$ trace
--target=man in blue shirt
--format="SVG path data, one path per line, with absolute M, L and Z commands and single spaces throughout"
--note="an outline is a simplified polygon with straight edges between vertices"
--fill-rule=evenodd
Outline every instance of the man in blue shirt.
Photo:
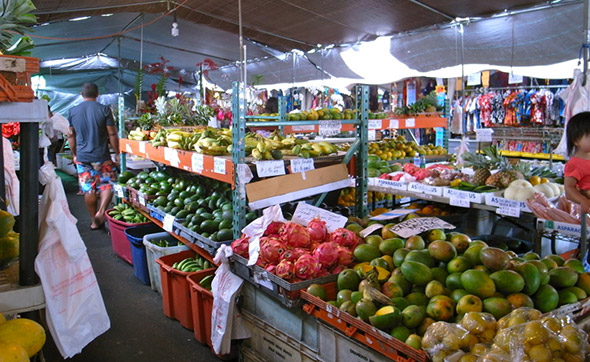
M 90 229 L 96 230 L 102 227 L 106 219 L 105 212 L 113 196 L 110 180 L 115 180 L 119 159 L 119 141 L 112 113 L 109 107 L 97 102 L 98 88 L 95 83 L 84 83 L 81 94 L 84 99 L 82 103 L 70 109 L 68 118 L 70 125 L 69 145 L 77 168 L 79 181 L 91 219 Z M 115 153 L 115 161 L 112 161 L 109 148 L 109 143 Z

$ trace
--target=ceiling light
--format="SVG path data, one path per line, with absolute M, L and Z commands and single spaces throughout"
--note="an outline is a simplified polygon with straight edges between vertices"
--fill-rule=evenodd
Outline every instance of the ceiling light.
M 174 13 L 174 17 L 171 30 L 171 34 L 174 38 L 175 37 L 179 36 L 179 32 L 177 20 L 176 15 L 176 13 Z
M 102 17 L 109 17 L 115 15 L 113 13 L 110 13 L 106 14 L 101 14 Z
M 69 19 L 69 21 L 78 21 L 85 20 L 90 18 L 90 16 L 82 16 L 84 17 L 80 17 Z

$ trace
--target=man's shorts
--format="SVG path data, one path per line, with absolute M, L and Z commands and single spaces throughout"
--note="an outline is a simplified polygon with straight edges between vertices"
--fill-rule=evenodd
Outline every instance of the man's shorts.
M 76 164 L 79 182 L 81 189 L 84 193 L 91 193 L 93 192 L 98 193 L 102 191 L 111 189 L 110 180 L 116 181 L 116 174 L 117 166 L 113 161 L 109 160 L 104 162 L 80 163 Z

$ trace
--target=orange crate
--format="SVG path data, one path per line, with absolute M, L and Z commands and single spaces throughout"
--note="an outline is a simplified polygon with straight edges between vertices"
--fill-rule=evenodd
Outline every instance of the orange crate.
M 424 351 L 417 350 L 347 313 L 341 311 L 337 308 L 328 304 L 324 301 L 310 294 L 305 291 L 301 291 L 300 297 L 309 302 L 303 306 L 303 310 L 307 313 L 321 320 L 327 324 L 337 329 L 349 337 L 375 350 L 396 362 L 428 362 L 428 357 Z M 337 288 L 336 283 L 333 282 L 323 285 L 326 291 L 328 300 L 336 300 Z
M 215 270 L 214 268 L 191 274 L 186 277 L 190 286 L 191 301 L 193 321 L 195 339 L 201 343 L 210 347 L 212 347 L 211 336 L 211 320 L 213 301 L 213 296 L 212 292 L 202 287 L 199 283 L 206 276 L 214 274 Z
M 30 57 L 0 55 L 0 62 L 10 65 L 4 70 L 0 70 L 0 102 L 32 102 L 34 98 L 34 93 L 31 84 L 31 76 L 39 71 L 39 59 Z M 19 69 L 16 71 L 10 71 L 10 69 Z M 19 66 L 24 62 L 24 67 Z
M 156 260 L 160 267 L 161 278 L 163 307 L 164 315 L 170 318 L 178 320 L 183 327 L 193 330 L 193 320 L 190 290 L 187 276 L 198 272 L 183 272 L 171 267 L 174 263 L 190 257 L 195 257 L 196 253 L 192 250 L 187 250 L 178 253 L 164 256 Z

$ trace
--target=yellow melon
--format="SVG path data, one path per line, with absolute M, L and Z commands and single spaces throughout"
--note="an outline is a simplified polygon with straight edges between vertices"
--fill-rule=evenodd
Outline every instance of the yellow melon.
M 5 362 L 29 362 L 30 360 L 25 349 L 21 346 L 15 343 L 11 343 L 0 341 L 0 361 Z
M 0 324 L 0 341 L 10 344 L 17 344 L 23 347 L 26 351 L 29 357 L 31 357 L 37 353 L 44 345 L 46 338 L 44 327 L 32 320 L 23 318 L 8 320 L 4 323 Z

